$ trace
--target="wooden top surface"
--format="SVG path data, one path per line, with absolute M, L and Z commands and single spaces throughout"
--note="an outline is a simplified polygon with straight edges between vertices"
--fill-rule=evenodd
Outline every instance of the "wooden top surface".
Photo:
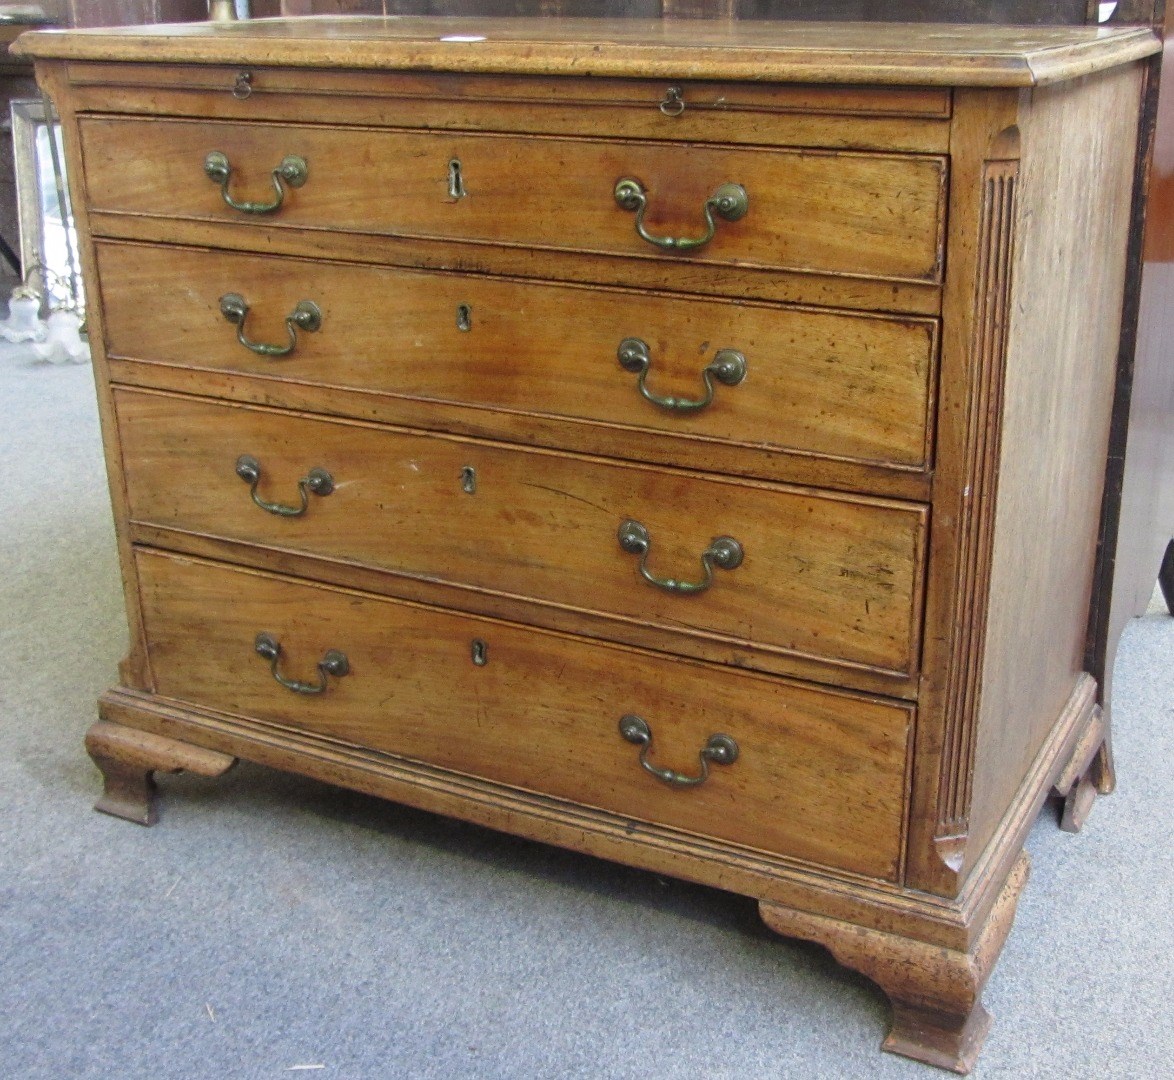
M 0 14 L 0 66 L 18 65 L 27 67 L 31 62 L 27 57 L 10 55 L 9 46 L 22 34 L 35 27 L 44 27 L 53 25 L 54 20 L 44 17 L 19 17 Z
M 1073 78 L 1158 52 L 1161 44 L 1149 28 L 963 26 L 926 24 L 531 18 L 349 17 L 250 20 L 237 23 L 199 23 L 88 30 L 30 32 L 13 47 L 17 54 L 41 58 L 247 65 L 285 65 L 380 70 L 412 70 L 534 75 L 640 76 L 661 78 L 918 85 L 1031 86 Z

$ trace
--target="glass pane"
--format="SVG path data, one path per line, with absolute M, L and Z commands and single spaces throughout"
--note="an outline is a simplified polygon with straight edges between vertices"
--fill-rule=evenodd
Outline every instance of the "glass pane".
M 36 156 L 43 228 L 43 262 L 48 272 L 45 284 L 47 295 L 53 307 L 73 303 L 72 289 L 76 288 L 79 314 L 84 311 L 84 300 L 80 281 L 74 281 L 75 268 L 70 258 L 77 259 L 78 242 L 66 191 L 64 215 L 60 204 L 49 141 L 50 125 L 38 125 L 36 129 Z M 52 125 L 57 144 L 58 161 L 64 165 L 64 155 L 60 125 Z

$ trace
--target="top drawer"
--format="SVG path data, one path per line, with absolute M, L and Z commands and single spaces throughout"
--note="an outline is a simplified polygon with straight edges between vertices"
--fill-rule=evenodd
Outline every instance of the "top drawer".
M 721 267 L 839 275 L 937 285 L 942 269 L 944 158 L 938 156 L 719 147 L 617 140 L 318 127 L 305 125 L 84 117 L 80 123 L 89 207 L 100 212 L 271 226 L 699 263 Z M 733 221 L 715 214 L 711 240 L 698 247 L 659 247 L 657 239 L 697 240 L 707 234 L 707 203 L 723 185 L 740 185 L 746 192 L 746 214 Z M 618 200 L 617 183 L 631 179 L 645 201 L 642 238 L 637 231 L 638 199 Z M 275 171 L 289 157 L 305 162 L 304 183 L 275 181 Z M 257 204 L 250 212 L 231 208 L 205 166 L 216 153 L 224 190 L 233 201 Z
M 69 78 L 78 112 L 425 129 L 619 137 L 646 140 L 941 153 L 948 151 L 952 91 L 943 87 L 850 86 L 699 80 L 514 76 L 426 71 L 336 71 L 319 69 L 81 62 L 69 64 Z

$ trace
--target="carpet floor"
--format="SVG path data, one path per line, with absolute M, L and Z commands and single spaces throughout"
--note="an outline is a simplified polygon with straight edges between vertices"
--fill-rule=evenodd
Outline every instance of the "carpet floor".
M 889 1013 L 883 995 L 864 979 L 837 966 L 822 948 L 777 938 L 762 928 L 751 901 L 528 842 L 245 764 L 218 780 L 163 777 L 161 822 L 150 831 L 90 811 L 100 780 L 81 747 L 83 734 L 126 646 L 122 604 L 89 369 L 19 366 L 0 357 L 0 992 L 0 1079 L 135 1080 L 142 1078 L 585 1078 L 927 1078 L 943 1073 L 877 1052 Z M 1119 791 L 1098 804 L 1081 836 L 1062 834 L 1048 809 L 1028 840 L 1034 868 L 1011 936 L 985 995 L 995 1019 L 976 1077 L 1174 1077 L 1174 847 L 1170 840 L 1174 738 L 1174 622 L 1157 603 L 1126 632 L 1117 665 L 1114 710 Z

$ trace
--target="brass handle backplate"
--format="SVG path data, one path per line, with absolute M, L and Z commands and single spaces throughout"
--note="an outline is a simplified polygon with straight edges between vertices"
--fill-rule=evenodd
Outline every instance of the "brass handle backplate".
M 304 158 L 291 155 L 282 159 L 271 175 L 275 193 L 273 201 L 266 203 L 245 201 L 239 202 L 234 199 L 229 190 L 233 169 L 227 155 L 219 151 L 209 152 L 204 161 L 204 172 L 211 181 L 220 185 L 221 194 L 225 203 L 233 209 L 246 214 L 257 215 L 271 214 L 280 209 L 284 202 L 287 188 L 300 188 L 306 183 L 308 176 L 308 165 Z
M 340 678 L 350 673 L 349 662 L 345 654 L 337 650 L 328 650 L 318 664 L 319 678 L 317 683 L 307 683 L 289 679 L 283 676 L 278 669 L 282 651 L 280 643 L 270 634 L 263 632 L 257 634 L 254 644 L 256 653 L 270 662 L 270 669 L 273 677 L 279 684 L 292 692 L 307 695 L 320 695 L 328 689 L 328 676 Z
M 222 296 L 219 301 L 220 311 L 225 320 L 237 327 L 237 341 L 255 354 L 271 358 L 285 357 L 293 352 L 298 342 L 298 330 L 310 333 L 318 331 L 322 324 L 322 313 L 318 306 L 311 300 L 300 300 L 285 320 L 289 340 L 284 346 L 252 342 L 245 336 L 245 323 L 250 310 L 249 305 L 241 294 L 230 293 Z
M 714 398 L 714 380 L 730 387 L 738 385 L 746 378 L 747 368 L 745 356 L 740 352 L 730 349 L 718 350 L 710 364 L 701 371 L 706 393 L 702 398 L 688 399 L 656 395 L 647 388 L 646 381 L 651 365 L 651 352 L 646 342 L 639 338 L 626 338 L 619 344 L 618 357 L 620 365 L 626 370 L 638 375 L 637 386 L 640 393 L 645 399 L 667 411 L 682 413 L 699 411 L 709 406 Z
M 733 570 L 740 566 L 744 557 L 743 548 L 737 540 L 727 536 L 720 536 L 713 539 L 701 556 L 703 579 L 697 582 L 683 581 L 671 578 L 660 578 L 651 573 L 647 566 L 651 545 L 650 531 L 641 523 L 631 519 L 623 521 L 618 533 L 619 546 L 627 553 L 640 556 L 639 571 L 642 577 L 652 585 L 667 592 L 682 595 L 696 594 L 706 591 L 713 582 L 713 570 L 715 566 L 724 570 Z
M 241 455 L 237 460 L 235 466 L 236 475 L 250 485 L 250 494 L 253 501 L 260 508 L 274 515 L 285 517 L 300 517 L 307 512 L 310 493 L 323 497 L 330 495 L 334 490 L 334 482 L 330 473 L 322 468 L 314 468 L 298 481 L 300 500 L 300 506 L 291 506 L 267 501 L 260 497 L 257 490 L 262 474 L 261 466 L 258 460 L 250 455 Z
M 627 741 L 641 747 L 639 758 L 640 765 L 654 777 L 673 787 L 695 787 L 705 782 L 709 776 L 709 763 L 731 765 L 737 760 L 740 752 L 737 743 L 732 737 L 722 734 L 713 734 L 699 753 L 701 770 L 699 775 L 691 776 L 655 766 L 648 759 L 652 741 L 652 733 L 649 723 L 639 716 L 631 714 L 623 716 L 619 723 L 620 734 Z
M 644 222 L 648 204 L 646 191 L 639 181 L 631 178 L 623 178 L 615 185 L 614 199 L 622 209 L 636 213 L 635 225 L 638 235 L 647 242 L 663 250 L 678 251 L 689 251 L 705 246 L 713 239 L 716 231 L 716 217 L 729 222 L 740 220 L 748 211 L 748 194 L 741 185 L 733 183 L 722 184 L 703 204 L 703 214 L 706 226 L 705 235 L 695 238 L 680 238 L 655 236 L 647 231 Z

